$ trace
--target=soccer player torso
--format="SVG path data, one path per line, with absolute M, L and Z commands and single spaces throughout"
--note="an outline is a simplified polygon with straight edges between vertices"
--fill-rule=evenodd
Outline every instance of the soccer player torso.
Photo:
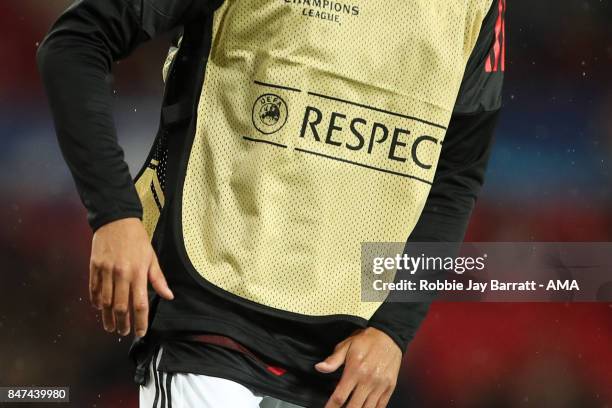
M 226 0 L 214 15 L 211 49 L 201 92 L 193 141 L 188 150 L 186 170 L 181 176 L 178 222 L 186 262 L 206 282 L 249 301 L 284 311 L 313 316 L 346 315 L 369 319 L 380 304 L 361 302 L 361 242 L 405 242 L 419 218 L 435 174 L 437 162 L 466 65 L 492 0 L 354 0 L 350 2 L 319 0 Z M 154 204 L 148 185 L 139 189 L 145 206 Z

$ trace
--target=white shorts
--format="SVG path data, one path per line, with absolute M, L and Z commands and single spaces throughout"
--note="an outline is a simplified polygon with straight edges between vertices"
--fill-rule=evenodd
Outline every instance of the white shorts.
M 177 373 L 167 373 L 158 370 L 159 363 L 164 349 L 161 349 L 155 361 L 151 361 L 149 378 L 144 386 L 140 386 L 139 408 L 272 408 L 300 408 L 299 406 L 267 396 L 259 394 L 239 383 L 226 379 L 204 375 Z

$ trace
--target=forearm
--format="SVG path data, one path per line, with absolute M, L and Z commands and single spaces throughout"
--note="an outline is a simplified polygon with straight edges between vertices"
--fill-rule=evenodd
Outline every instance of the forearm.
M 112 113 L 112 81 L 111 68 L 114 62 L 126 57 L 139 45 L 148 40 L 183 24 L 189 19 L 198 19 L 205 13 L 211 13 L 220 1 L 202 0 L 81 0 L 65 11 L 56 22 L 39 48 L 37 56 L 40 71 L 50 103 L 60 147 L 72 174 L 82 200 L 88 211 L 89 222 L 94 229 L 113 220 L 130 217 L 141 217 L 142 208 L 125 161 L 123 152 L 117 141 L 117 134 Z
M 66 11 L 55 24 L 39 48 L 37 55 L 38 65 L 49 101 L 61 150 L 75 181 L 80 196 L 88 211 L 88 219 L 93 229 L 116 219 L 130 217 L 141 217 L 142 211 L 122 150 L 117 141 L 116 130 L 112 112 L 112 81 L 111 68 L 113 61 L 120 57 L 127 41 L 138 41 L 127 26 L 137 24 L 136 16 L 132 15 L 128 7 L 111 0 L 104 7 L 95 2 L 83 3 Z M 104 27 L 101 22 L 103 13 L 125 13 L 124 27 Z
M 116 219 L 128 217 L 141 217 L 142 211 L 128 168 L 123 158 L 123 152 L 118 143 L 112 113 L 111 78 L 107 63 L 94 49 L 79 43 L 78 39 L 62 38 L 46 42 L 38 53 L 39 66 L 52 110 L 58 139 L 64 157 L 72 174 L 81 198 L 88 211 L 88 219 L 93 229 Z
M 483 183 L 492 144 L 493 135 L 499 111 L 494 111 L 471 115 L 458 115 L 454 116 L 445 141 L 434 183 L 421 216 L 406 244 L 424 242 L 436 242 L 452 244 L 445 249 L 455 251 L 463 240 L 472 211 Z M 405 351 L 408 343 L 412 340 L 428 311 L 430 302 L 388 302 L 383 303 L 371 319 L 369 325 L 385 332 Z

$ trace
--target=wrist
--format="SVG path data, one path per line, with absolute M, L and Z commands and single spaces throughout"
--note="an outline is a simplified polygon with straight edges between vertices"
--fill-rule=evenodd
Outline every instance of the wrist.
M 407 343 L 396 333 L 385 326 L 381 324 L 374 322 L 370 322 L 366 330 L 374 330 L 379 333 L 389 338 L 394 344 L 398 349 L 402 355 L 405 353 L 407 347 Z
M 110 214 L 102 215 L 98 215 L 94 217 L 89 217 L 89 223 L 94 233 L 100 228 L 112 223 L 118 221 L 126 219 L 133 219 L 142 220 L 142 210 L 133 210 L 131 211 L 126 211 L 118 212 Z

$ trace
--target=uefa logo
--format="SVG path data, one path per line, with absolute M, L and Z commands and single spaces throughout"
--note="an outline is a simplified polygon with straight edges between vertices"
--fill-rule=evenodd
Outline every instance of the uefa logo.
M 288 115 L 288 110 L 286 102 L 279 96 L 274 94 L 262 94 L 255 102 L 252 113 L 252 120 L 255 127 L 258 131 L 264 134 L 271 134 L 280 130 L 286 123 Z

